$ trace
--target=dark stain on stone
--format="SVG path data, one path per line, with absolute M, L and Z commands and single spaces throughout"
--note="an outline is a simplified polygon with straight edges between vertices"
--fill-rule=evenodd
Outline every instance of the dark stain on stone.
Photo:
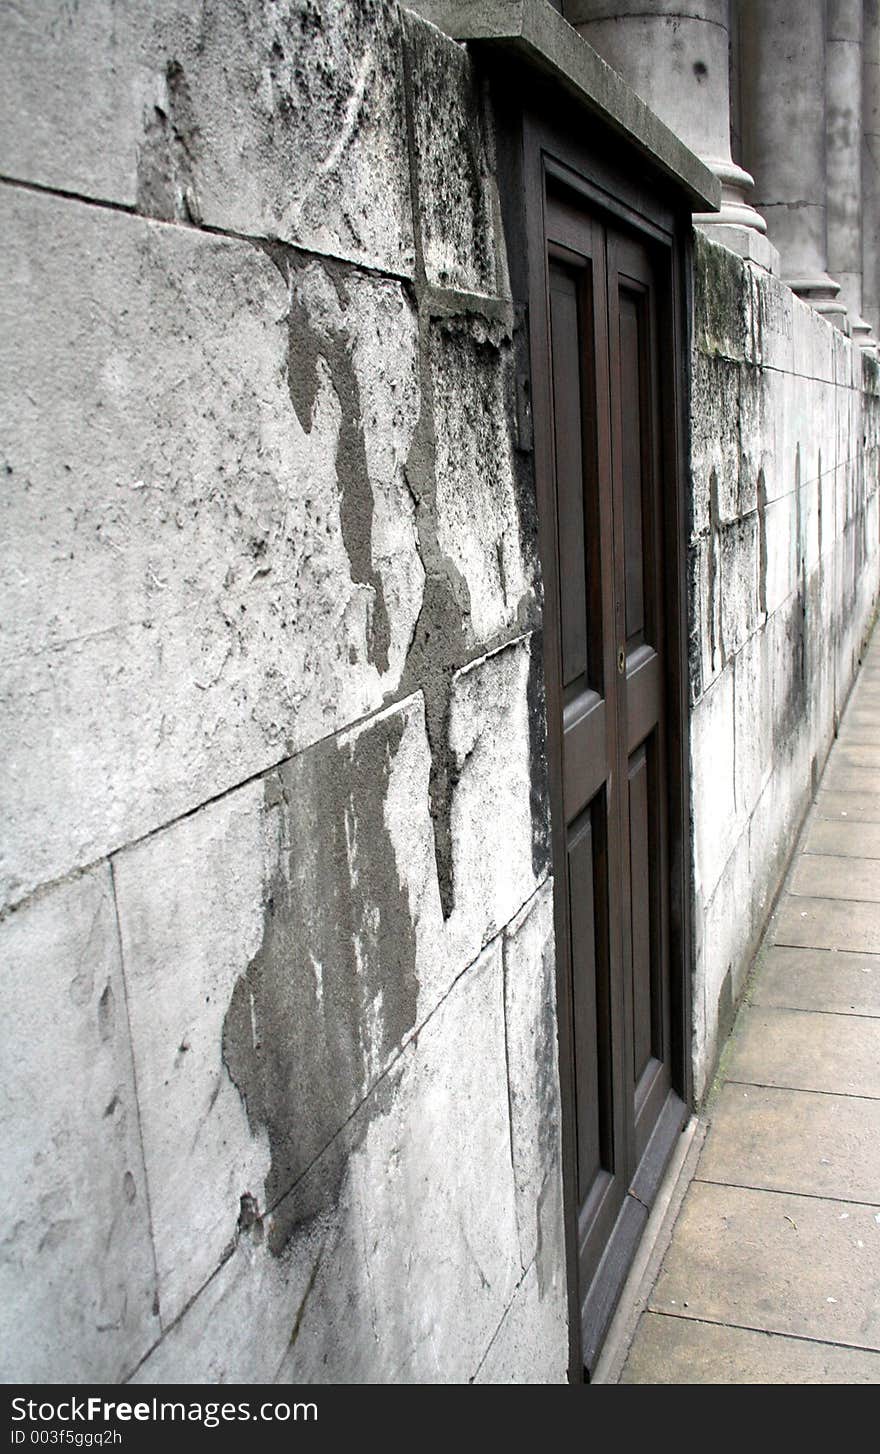
M 531 772 L 530 797 L 532 832 L 532 867 L 535 878 L 539 880 L 551 869 L 551 843 L 550 800 L 543 634 L 536 630 L 529 639 L 530 654 L 527 684 L 527 706 Z
M 759 471 L 756 490 L 758 525 L 758 608 L 763 618 L 767 616 L 767 566 L 768 565 L 766 516 L 767 502 L 766 483 L 763 466 Z
M 196 182 L 201 137 L 184 70 L 175 58 L 166 63 L 166 106 L 155 104 L 145 120 L 144 140 L 139 151 L 137 170 L 137 210 L 145 215 L 168 221 L 184 221 L 200 224 L 201 218 Z
M 271 1163 L 265 1184 L 265 1207 L 273 1208 L 320 1156 L 323 1168 L 316 1195 L 295 1197 L 297 1222 L 310 1219 L 334 1201 L 348 1156 L 337 1134 L 367 1092 L 378 1072 L 414 1025 L 417 1005 L 416 945 L 407 892 L 400 882 L 393 847 L 384 820 L 384 804 L 404 725 L 399 715 L 382 719 L 347 744 L 332 740 L 289 761 L 266 784 L 266 810 L 275 817 L 279 840 L 277 865 L 267 888 L 263 938 L 259 949 L 235 987 L 223 1026 L 223 1061 L 243 1100 L 251 1129 L 268 1135 Z M 294 1229 L 284 1218 L 275 1218 L 268 1241 L 273 1252 L 280 1252 Z
M 384 674 L 389 665 L 390 624 L 381 576 L 374 566 L 372 556 L 373 494 L 367 466 L 362 403 L 352 356 L 352 338 L 343 321 L 349 298 L 346 281 L 347 266 L 326 261 L 305 261 L 277 244 L 262 246 L 289 286 L 287 381 L 291 402 L 303 429 L 310 434 L 321 380 L 321 361 L 328 369 L 340 408 L 340 423 L 335 462 L 339 489 L 340 519 L 343 542 L 349 559 L 352 582 L 369 586 L 374 596 L 368 619 L 368 659 Z M 307 270 L 322 269 L 336 291 L 343 319 L 340 326 L 314 322 L 309 310 L 308 293 L 301 280 Z
M 115 1001 L 112 986 L 108 983 L 105 987 L 100 997 L 98 1007 L 98 1026 L 101 1039 L 105 1042 L 111 1038 L 115 1022 Z
M 714 468 L 710 471 L 709 490 L 709 517 L 710 531 L 707 566 L 708 622 L 711 664 L 714 672 L 716 648 L 719 652 L 722 671 L 726 663 L 721 596 L 721 529 L 717 474 Z
M 708 74 L 708 69 L 706 65 L 703 61 L 698 60 L 693 63 L 693 73 L 700 84 Z
M 420 555 L 425 573 L 422 603 L 405 662 L 400 688 L 404 694 L 421 689 L 425 704 L 426 733 L 430 752 L 429 797 L 440 899 L 444 918 L 448 918 L 454 906 L 454 882 L 451 825 L 452 798 L 459 772 L 448 742 L 452 681 L 455 670 L 468 658 L 464 622 L 470 612 L 470 595 L 466 581 L 452 561 L 442 552 L 437 533 L 433 380 L 430 359 L 431 320 L 425 311 L 420 313 L 420 414 L 412 436 L 404 474 L 415 508 Z

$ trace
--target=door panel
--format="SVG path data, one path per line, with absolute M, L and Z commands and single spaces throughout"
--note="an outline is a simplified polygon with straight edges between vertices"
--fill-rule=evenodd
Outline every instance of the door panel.
M 631 1189 L 656 1129 L 669 1121 L 670 1069 L 667 808 L 661 458 L 658 440 L 660 344 L 657 328 L 657 274 L 649 246 L 617 226 L 551 195 L 546 214 L 553 476 L 556 600 L 548 603 L 558 619 L 562 801 L 565 824 L 565 969 L 571 1013 L 580 1291 L 586 1318 L 610 1304 L 596 1289 L 622 1227 L 637 1224 Z M 584 1345 L 595 1346 L 594 1330 L 584 1329 Z

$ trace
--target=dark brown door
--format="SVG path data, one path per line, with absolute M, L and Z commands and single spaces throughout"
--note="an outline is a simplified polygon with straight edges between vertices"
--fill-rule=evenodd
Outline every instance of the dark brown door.
M 570 204 L 550 198 L 546 215 L 556 568 L 556 592 L 558 700 L 564 830 L 564 924 L 575 1129 L 579 1280 L 587 1357 L 596 1349 L 647 1211 L 638 1186 L 659 1128 L 681 1123 L 683 1106 L 672 1093 L 671 1062 L 664 602 L 662 509 L 661 388 L 664 342 L 658 335 L 658 275 L 648 243 Z

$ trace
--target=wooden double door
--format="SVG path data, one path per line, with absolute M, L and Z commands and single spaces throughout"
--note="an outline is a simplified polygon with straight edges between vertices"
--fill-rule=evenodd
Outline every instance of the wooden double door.
M 551 193 L 545 209 L 552 488 L 544 500 L 552 515 L 553 568 L 548 574 L 555 625 L 551 732 L 558 743 L 560 828 L 557 834 L 557 920 L 568 1049 L 562 1070 L 570 1079 L 578 1276 L 584 1362 L 592 1365 L 669 1152 L 684 1119 L 684 1106 L 673 1088 L 670 1006 L 671 962 L 668 785 L 669 662 L 666 624 L 663 415 L 672 342 L 663 334 L 662 279 L 651 244 L 634 232 Z

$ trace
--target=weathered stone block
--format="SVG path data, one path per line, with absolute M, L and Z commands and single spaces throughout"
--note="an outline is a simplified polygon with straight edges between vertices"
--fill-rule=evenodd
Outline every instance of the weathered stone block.
M 415 315 L 399 284 L 313 262 L 288 273 L 256 246 L 7 189 L 3 226 L 11 258 L 2 332 L 11 386 L 4 449 L 7 485 L 2 504 L 8 556 L 2 636 L 9 757 L 3 891 L 10 898 L 143 834 L 378 706 L 398 683 L 421 603 L 423 572 L 404 469 L 419 409 Z
M 500 211 L 494 175 L 493 140 L 473 59 L 468 52 L 413 14 L 404 12 L 404 35 L 409 57 L 413 99 L 414 136 L 418 179 L 418 213 L 427 281 L 443 287 L 494 295 L 506 287 L 502 239 L 499 226 Z
M 30 2 L 11 13 L 1 86 L 4 169 L 11 176 L 131 206 L 150 216 L 194 222 L 244 234 L 293 242 L 309 249 L 408 274 L 414 266 L 399 11 L 390 0 L 315 5 L 312 0 L 207 0 L 195 7 L 182 0 L 135 0 L 123 7 L 101 0 L 78 6 Z
M 764 516 L 764 529 L 766 560 L 764 596 L 766 614 L 773 614 L 790 595 L 796 586 L 797 569 L 796 496 L 792 493 L 768 504 Z
M 773 766 L 773 741 L 769 663 L 765 634 L 762 630 L 745 643 L 734 661 L 734 703 L 735 719 L 734 742 L 735 797 L 738 813 L 748 818 L 753 811 Z
M 241 1210 L 273 1208 L 327 1147 L 409 1038 L 449 985 L 456 971 L 444 958 L 428 799 L 428 768 L 421 701 L 413 699 L 286 763 L 268 778 L 248 785 L 118 858 L 117 873 L 146 1151 L 164 1307 L 179 1309 L 196 1293 L 234 1239 Z M 189 1152 L 179 1152 L 182 1127 Z
M 378 1088 L 364 1101 L 341 1135 L 277 1209 L 240 1238 L 238 1249 L 137 1374 L 143 1381 L 249 1381 L 274 1377 L 283 1382 L 438 1382 L 467 1380 L 480 1363 L 520 1280 L 504 1059 L 502 955 L 497 943 L 463 976 Z
M 750 269 L 752 297 L 753 343 L 752 357 L 754 362 L 763 368 L 790 372 L 793 367 L 793 313 L 795 301 L 790 289 L 778 278 L 760 268 Z
M 536 1268 L 532 1265 L 518 1288 L 484 1360 L 472 1381 L 476 1384 L 544 1384 L 567 1382 L 568 1336 L 564 1286 L 554 1287 L 550 1293 L 541 1289 Z
M 697 533 L 736 518 L 739 512 L 740 441 L 739 434 L 739 418 L 740 366 L 724 358 L 707 357 L 698 352 L 693 355 L 692 386 L 691 464 L 694 497 L 692 530 Z
M 471 315 L 437 320 L 432 329 L 431 346 L 436 452 L 436 505 L 438 546 L 461 577 L 465 636 L 472 643 L 486 643 L 528 616 L 533 601 L 537 564 L 521 526 L 521 511 L 512 435 L 515 416 L 512 347 L 503 325 Z
M 706 238 L 698 229 L 694 231 L 694 345 L 696 350 L 709 356 L 721 356 L 735 361 L 750 358 L 752 354 L 752 302 L 749 270 L 740 258 L 721 245 Z
M 532 810 L 532 738 L 537 729 L 536 716 L 544 710 L 543 701 L 535 700 L 532 649 L 529 639 L 520 639 L 461 670 L 453 680 L 448 739 L 457 780 L 451 810 L 455 906 L 448 927 L 460 963 L 465 964 L 509 922 L 533 893 L 548 870 L 541 822 Z
M 3 1253 L 0 1262 L 0 1318 L 3 1380 L 17 1383 L 116 1381 L 126 1376 L 160 1334 L 148 1199 L 139 1135 L 138 1112 L 110 869 L 106 864 L 71 882 L 54 888 L 9 916 L 0 927 L 4 968 L 3 1062 L 4 1090 L 0 1121 L 5 1158 L 2 1183 Z
M 720 536 L 721 627 L 725 653 L 728 657 L 734 655 L 754 631 L 760 618 L 760 521 L 756 513 L 725 527 Z
M 565 1282 L 565 1253 L 562 1209 L 560 1120 L 552 883 L 542 888 L 504 933 L 505 1014 L 512 1145 L 521 1264 L 526 1269 L 537 1259 L 542 1297 L 549 1288 L 563 1298 Z
M 703 906 L 699 921 L 694 993 L 704 998 L 701 1042 L 695 1046 L 695 1091 L 699 1098 L 704 1094 L 715 1058 L 732 1026 L 734 1008 L 754 944 L 750 916 L 742 912 L 742 906 L 748 904 L 750 895 L 749 834 L 745 828 L 737 839 L 716 886 Z
M 263 1205 L 263 1185 L 271 1160 L 268 1135 L 250 1129 L 243 1101 L 224 1062 L 223 1025 L 237 981 L 259 950 L 266 912 L 265 840 L 274 825 L 262 822 L 263 785 L 257 781 L 118 856 L 115 863 L 121 933 L 129 993 L 129 1009 L 141 1107 L 144 1150 L 151 1199 L 162 1312 L 166 1322 L 173 1320 L 210 1276 L 235 1238 L 244 1195 Z
M 694 849 L 697 892 L 708 898 L 717 883 L 740 829 L 735 795 L 734 712 L 733 668 L 728 668 L 704 695 L 693 712 L 691 724 L 692 813 L 694 828 Z
M 4 16 L 4 44 L 0 53 L 0 147 L 5 175 L 133 207 L 137 197 L 137 152 L 144 139 L 145 117 L 152 105 L 155 79 L 140 62 L 140 47 L 153 5 L 144 0 L 121 7 L 112 0 L 89 0 L 89 4 L 72 6 L 53 0 L 29 0 L 23 5 L 9 6 Z

